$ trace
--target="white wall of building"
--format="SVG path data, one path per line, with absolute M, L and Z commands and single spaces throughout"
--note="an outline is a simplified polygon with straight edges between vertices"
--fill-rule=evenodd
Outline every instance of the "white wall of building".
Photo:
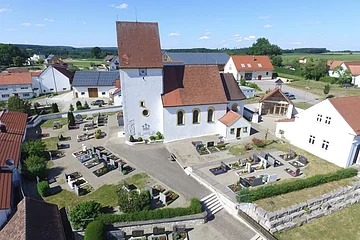
M 352 84 L 353 84 L 358 87 L 360 86 L 360 75 L 356 76 L 353 76 L 352 79 Z
M 247 99 L 248 98 L 253 98 L 255 95 L 255 89 L 248 87 L 244 86 L 240 86 L 241 91 L 243 92 Z
M 109 70 L 112 71 L 117 70 L 119 65 L 118 56 L 114 59 L 114 62 L 113 60 L 109 66 Z
M 252 73 L 252 79 L 250 80 L 258 80 L 259 76 L 261 76 L 261 80 L 270 80 L 272 79 L 272 75 L 273 71 L 239 71 L 237 74 L 238 79 L 236 80 L 241 80 L 241 77 L 245 78 L 245 74 L 248 73 Z
M 15 95 L 16 94 L 22 99 L 29 99 L 34 97 L 34 95 L 31 84 L 24 84 L 20 85 L 1 85 L 0 88 L 0 101 L 4 101 L 8 100 L 8 98 Z
M 122 96 L 121 92 L 116 93 L 114 96 L 113 94 L 114 105 L 117 106 L 122 106 Z
M 227 105 L 227 109 L 228 108 L 231 110 L 236 110 L 232 108 L 235 103 L 237 106 L 237 111 L 235 111 L 241 115 L 243 115 L 244 109 L 244 102 L 243 100 L 240 100 L 236 101 L 229 101 Z
M 114 86 L 80 86 L 82 87 L 77 86 L 75 87 L 74 85 L 73 90 L 74 98 L 76 98 L 76 93 L 78 93 L 78 98 L 89 98 L 88 88 L 97 88 L 98 90 L 98 97 L 96 98 L 110 98 L 110 94 L 115 91 L 116 87 Z
M 188 106 L 170 107 L 164 108 L 163 112 L 164 116 L 164 133 L 165 141 L 172 141 L 182 139 L 207 135 L 218 134 L 218 129 L 217 125 L 222 123 L 218 122 L 218 119 L 225 115 L 226 111 L 226 104 L 215 104 L 213 105 L 206 105 Z M 185 120 L 184 125 L 177 125 L 177 112 L 182 109 L 185 113 Z M 208 110 L 211 106 L 215 109 L 214 122 L 207 123 Z M 200 119 L 199 124 L 193 124 L 193 109 L 200 109 Z
M 234 140 L 236 139 L 237 129 L 240 128 L 240 135 L 239 139 L 250 136 L 251 127 L 251 123 L 250 123 L 245 119 L 242 116 L 241 118 L 237 120 L 234 124 L 226 128 L 226 134 L 225 136 L 227 140 Z M 225 125 L 221 123 L 218 124 L 221 124 L 225 126 Z
M 69 79 L 64 75 L 51 66 L 50 66 L 46 69 L 45 69 L 38 79 L 40 85 L 41 93 L 44 94 L 55 92 L 59 92 L 72 90 L 71 89 L 71 87 Z
M 317 156 L 335 164 L 341 167 L 347 167 L 349 159 L 348 160 L 354 139 L 355 133 L 352 129 L 327 99 L 296 115 L 295 122 L 285 123 L 277 123 L 276 134 L 280 136 L 279 131 L 284 130 L 284 137 L 290 141 L 290 143 L 307 151 Z M 327 150 L 322 148 L 323 140 L 328 141 L 329 145 Z M 314 144 L 309 143 L 310 135 L 315 136 Z M 330 125 L 325 123 L 326 117 L 331 117 Z M 322 115 L 322 119 L 320 123 L 317 120 L 318 114 Z
M 147 76 L 140 76 L 139 69 L 120 69 L 121 88 L 124 113 L 124 127 L 125 137 L 128 141 L 131 134 L 136 138 L 140 136 L 146 139 L 153 135 L 158 131 L 163 132 L 163 111 L 161 95 L 163 92 L 163 83 L 162 68 L 156 69 L 147 69 Z M 149 114 L 147 117 L 143 115 L 144 110 L 148 110 Z M 144 105 L 142 108 L 139 101 L 143 101 Z
M 225 65 L 224 69 L 224 73 L 232 73 L 235 79 L 240 83 L 240 78 L 237 77 L 237 70 L 232 58 L 230 57 L 228 61 Z

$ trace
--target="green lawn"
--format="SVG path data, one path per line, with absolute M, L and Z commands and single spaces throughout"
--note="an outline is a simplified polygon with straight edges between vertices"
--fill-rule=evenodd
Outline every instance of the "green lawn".
M 67 123 L 68 119 L 66 118 L 54 118 L 56 119 L 52 119 L 44 121 L 41 125 L 42 128 L 53 128 L 53 123 L 57 121 L 62 125 L 62 128 L 64 128 Z
M 116 190 L 122 185 L 123 181 L 122 181 L 117 185 L 104 185 L 99 188 L 93 192 L 83 196 L 78 197 L 75 193 L 67 190 L 63 190 L 59 193 L 55 195 L 51 196 L 45 198 L 45 201 L 51 203 L 55 204 L 59 206 L 59 208 L 64 207 L 68 207 L 72 208 L 79 203 L 91 200 L 94 200 L 98 202 L 103 206 L 116 207 L 117 205 L 117 197 Z M 144 189 L 146 185 L 150 179 L 146 173 L 139 173 L 125 179 L 126 183 L 133 184 L 140 189 Z
M 42 141 L 45 143 L 46 147 L 47 150 L 50 151 L 56 151 L 57 149 L 58 137 L 49 137 L 51 138 L 47 138 Z
M 78 67 L 81 68 L 90 67 L 90 63 L 93 63 L 97 65 L 101 64 L 103 60 L 101 59 L 75 59 L 72 61 L 67 61 L 68 63 L 72 63 L 73 65 Z
M 294 102 L 295 107 L 297 107 L 305 110 L 306 109 L 314 105 L 311 104 L 306 102 Z
M 256 93 L 255 96 L 256 97 L 250 98 L 245 99 L 245 104 L 258 103 L 260 100 L 265 94 L 263 93 Z
M 335 60 L 346 61 L 360 61 L 360 54 L 355 54 L 357 53 L 352 54 L 342 53 L 336 53 L 316 54 L 308 54 L 304 53 L 300 54 L 296 53 L 297 54 L 284 54 L 281 56 L 283 60 L 283 63 L 286 64 L 290 63 L 294 60 L 300 60 L 298 59 L 302 56 L 306 56 L 309 60 L 310 58 L 317 59 Z
M 299 240 L 297 239 L 306 240 L 327 240 L 331 239 L 338 240 L 356 240 L 360 239 L 360 234 L 359 227 L 357 223 L 360 222 L 360 202 L 341 210 L 326 216 L 320 218 L 304 225 L 275 235 L 279 240 Z

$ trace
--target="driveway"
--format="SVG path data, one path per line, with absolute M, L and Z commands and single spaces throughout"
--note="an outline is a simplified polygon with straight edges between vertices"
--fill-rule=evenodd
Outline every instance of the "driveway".
M 283 84 L 282 89 L 283 92 L 289 92 L 295 95 L 296 99 L 291 101 L 298 102 L 305 102 L 309 103 L 313 105 L 320 102 L 320 101 L 315 99 L 319 99 L 322 97 L 307 92 L 302 90 L 291 87 L 287 84 Z M 275 83 L 276 79 L 272 80 L 252 80 L 251 82 L 255 83 L 260 86 L 263 92 L 264 92 L 269 89 L 271 90 L 275 88 Z M 286 82 L 287 79 L 283 78 L 279 78 L 285 82 Z

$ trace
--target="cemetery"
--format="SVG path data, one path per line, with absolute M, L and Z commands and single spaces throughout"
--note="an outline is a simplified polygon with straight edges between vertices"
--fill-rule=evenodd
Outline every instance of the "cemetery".
M 217 143 L 216 146 L 214 141 L 210 141 L 206 143 L 206 145 L 201 141 L 193 141 L 192 144 L 196 149 L 199 154 L 202 155 L 208 154 L 215 153 L 226 150 L 226 144 L 222 143 Z
M 156 206 L 167 206 L 174 202 L 175 200 L 179 198 L 179 195 L 173 191 L 171 190 L 167 190 L 163 187 L 160 185 L 156 185 L 152 186 L 146 185 L 145 189 L 149 191 L 151 198 L 155 203 Z M 161 204 L 156 204 L 159 203 Z
M 83 176 L 80 172 L 75 172 L 68 174 L 67 175 L 64 171 L 64 177 L 70 188 L 75 192 L 77 196 L 82 196 L 92 191 L 92 187 L 91 186 L 88 182 Z
M 221 174 L 226 173 L 231 169 L 228 165 L 223 162 L 220 163 L 222 164 L 218 167 L 212 168 L 208 170 L 212 173 L 212 174 L 216 176 L 216 175 L 220 175 Z

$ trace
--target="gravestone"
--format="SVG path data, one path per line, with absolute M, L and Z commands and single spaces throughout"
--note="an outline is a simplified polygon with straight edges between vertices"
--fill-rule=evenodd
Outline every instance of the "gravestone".
M 267 183 L 270 183 L 278 181 L 277 180 L 277 174 L 273 174 L 269 175 L 269 176 L 267 180 Z
M 159 196 L 161 196 L 159 198 L 161 202 L 165 205 L 166 205 L 166 195 L 160 192 Z
M 74 190 L 77 196 L 80 196 L 79 187 L 78 186 L 74 184 L 73 187 L 74 185 Z
M 260 162 L 260 159 L 258 155 L 257 154 L 253 154 L 253 162 L 256 163 Z
M 102 158 L 107 162 L 108 161 L 108 157 L 104 154 L 103 153 Z
M 246 165 L 246 171 L 249 173 L 251 173 L 251 163 L 247 162 Z
M 215 142 L 213 141 L 209 142 L 207 142 L 207 147 L 209 148 L 210 147 L 214 147 L 215 146 Z
M 122 172 L 123 170 L 123 164 L 121 162 L 119 165 L 119 171 Z
M 87 150 L 87 148 L 85 144 L 82 144 L 82 151 L 86 152 Z
M 151 186 L 147 185 L 146 184 L 145 189 L 149 191 L 151 198 L 153 198 L 153 188 Z
M 299 155 L 298 161 L 303 164 L 306 165 L 308 164 L 307 158 L 301 155 Z
M 110 165 L 116 166 L 115 165 L 115 161 L 112 159 L 110 159 Z
M 296 169 L 295 174 L 295 176 L 299 176 L 300 174 L 300 169 L 298 169 L 300 168 Z
M 223 171 L 227 172 L 229 169 L 229 167 L 223 162 L 222 161 L 220 167 Z
M 153 229 L 153 233 L 154 235 L 163 234 L 165 233 L 165 228 L 154 227 Z
M 65 172 L 63 174 L 66 181 L 68 180 L 67 175 Z
M 242 186 L 246 187 L 250 187 L 250 185 L 248 181 L 240 177 L 239 181 Z
M 144 236 L 144 230 L 133 230 L 132 232 L 132 236 L 135 237 L 140 237 Z
M 269 154 L 267 156 L 267 160 L 270 165 L 275 166 L 276 159 L 274 158 Z
M 37 175 L 36 178 L 37 183 L 41 182 L 40 181 L 39 177 Z
M 100 159 L 101 157 L 101 151 L 98 149 L 96 149 L 96 154 L 97 154 Z
M 257 177 L 259 178 L 255 178 L 253 181 L 253 182 L 252 186 L 255 187 L 253 186 L 258 186 L 263 184 L 262 179 L 262 177 Z
M 266 157 L 267 154 L 266 153 L 261 151 L 259 154 L 260 156 L 266 159 L 267 155 Z

